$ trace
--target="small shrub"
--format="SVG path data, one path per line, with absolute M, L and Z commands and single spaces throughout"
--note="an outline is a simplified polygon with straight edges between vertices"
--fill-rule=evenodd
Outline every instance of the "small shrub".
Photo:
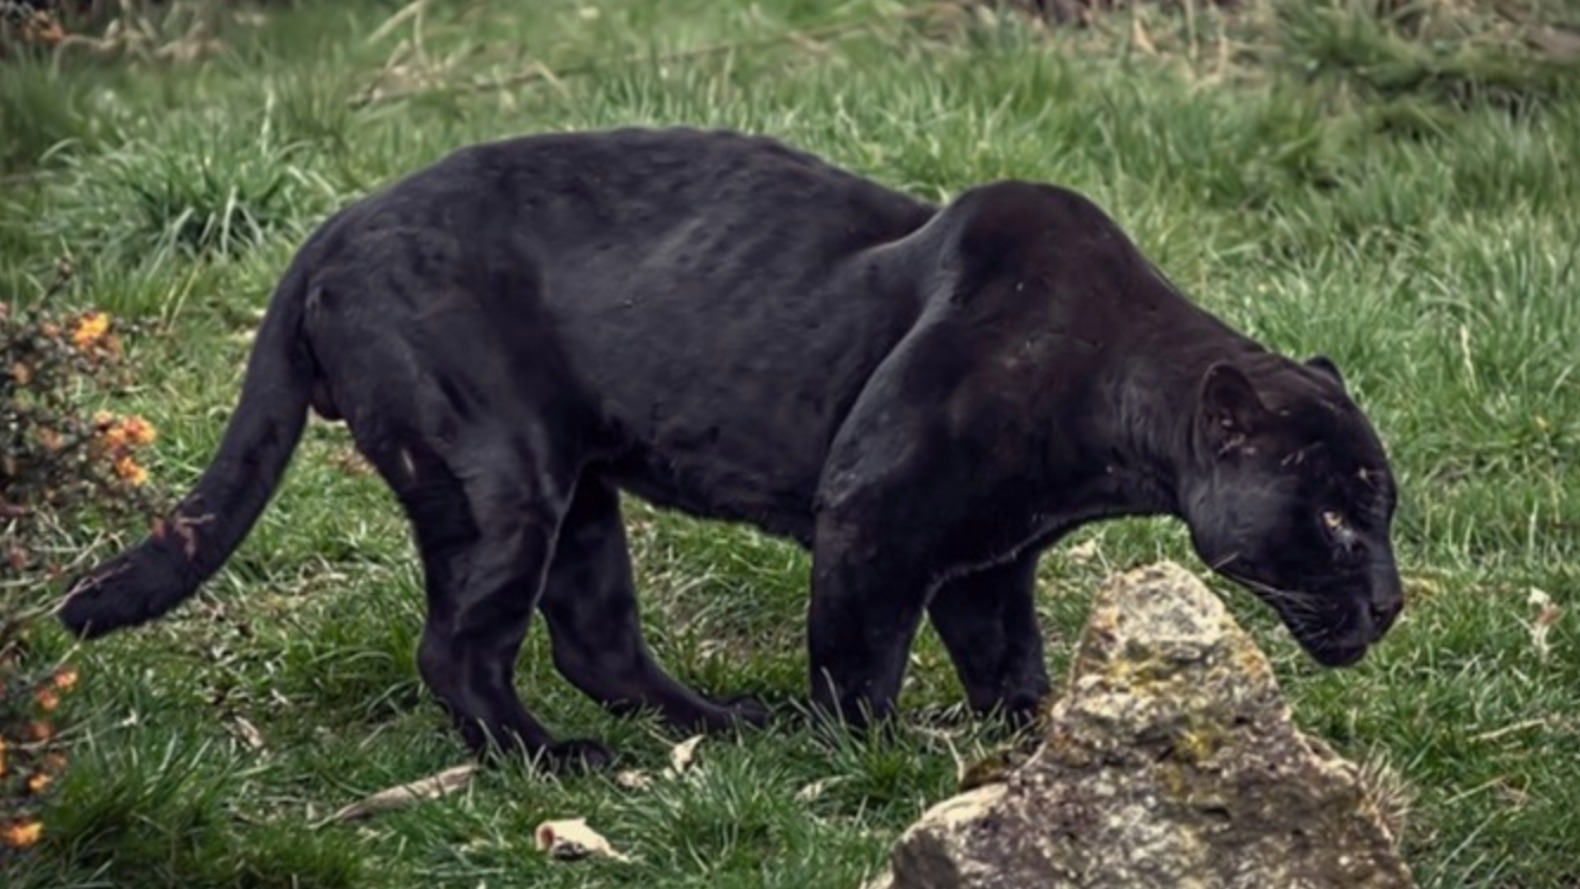
M 147 473 L 137 456 L 156 436 L 151 424 L 139 417 L 85 412 L 83 401 L 92 390 L 126 381 L 120 374 L 121 345 L 108 316 L 98 311 L 64 312 L 0 302 L 0 763 L 0 862 L 38 841 L 44 829 L 38 817 L 43 801 L 67 761 L 53 720 L 62 695 L 76 685 L 77 673 L 65 665 L 36 663 L 28 643 L 29 628 L 46 610 L 37 591 L 54 587 L 81 537 L 76 529 L 87 520 L 108 520 L 155 514 Z M 69 269 L 62 267 L 55 291 L 69 278 Z

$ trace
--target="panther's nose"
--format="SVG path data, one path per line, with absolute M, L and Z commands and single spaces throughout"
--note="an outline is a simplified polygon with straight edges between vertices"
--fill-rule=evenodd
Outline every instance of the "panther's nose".
M 1395 622 L 1403 608 L 1403 598 L 1396 586 L 1390 588 L 1373 600 L 1370 606 L 1370 614 L 1372 621 L 1372 643 L 1380 640 L 1389 630 Z

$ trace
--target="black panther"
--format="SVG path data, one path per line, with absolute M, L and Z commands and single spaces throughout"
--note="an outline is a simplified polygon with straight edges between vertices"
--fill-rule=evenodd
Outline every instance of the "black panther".
M 337 212 L 304 243 L 278 285 L 254 343 L 239 401 L 210 467 L 153 535 L 76 582 L 59 611 L 68 628 L 87 638 L 158 617 L 192 594 L 241 542 L 280 482 L 311 409 L 344 423 L 410 517 L 425 573 L 428 613 L 417 657 L 421 675 L 475 753 L 514 748 L 558 765 L 603 763 L 611 754 L 595 741 L 557 741 L 516 697 L 513 665 L 534 610 L 546 619 L 555 666 L 575 686 L 616 711 L 651 707 L 676 726 L 718 728 L 765 715 L 753 700 L 711 700 L 673 680 L 651 657 L 642 636 L 620 508 L 621 491 L 694 516 L 750 524 L 810 548 L 813 563 L 808 626 L 812 701 L 818 711 L 860 727 L 892 713 L 911 641 L 924 614 L 935 624 L 975 709 L 1029 717 L 1050 687 L 1032 599 L 1037 555 L 1071 530 L 1098 519 L 1159 513 L 1182 518 L 1202 560 L 1268 602 L 1316 662 L 1352 665 L 1389 630 L 1403 603 L 1389 536 L 1396 491 L 1383 446 L 1331 361 L 1286 359 L 1240 334 L 1183 296 L 1098 206 L 1069 189 L 1023 181 L 985 183 L 938 207 L 878 185 L 765 137 L 680 128 L 539 135 L 471 146 Z

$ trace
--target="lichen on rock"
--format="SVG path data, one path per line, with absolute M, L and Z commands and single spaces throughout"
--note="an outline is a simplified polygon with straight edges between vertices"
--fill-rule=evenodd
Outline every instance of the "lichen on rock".
M 1008 889 L 1012 887 L 1224 887 L 1228 889 L 1282 887 L 1390 889 L 1415 885 L 1355 768 L 1297 729 L 1268 661 L 1215 596 L 1193 575 L 1171 562 L 1115 576 L 1100 591 L 1074 658 L 1065 691 L 1047 712 L 1045 737 L 1036 753 L 1002 783 L 983 786 L 937 805 L 899 839 L 888 870 L 873 886 L 886 889 Z

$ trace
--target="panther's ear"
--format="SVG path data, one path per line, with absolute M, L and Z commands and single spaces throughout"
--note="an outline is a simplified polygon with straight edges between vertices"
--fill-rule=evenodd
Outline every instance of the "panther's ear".
M 1341 389 L 1345 389 L 1345 381 L 1337 366 L 1327 356 L 1317 355 L 1312 357 L 1305 362 L 1306 366 L 1316 370 L 1331 378 Z
M 1228 363 L 1218 362 L 1209 367 L 1202 380 L 1199 403 L 1202 427 L 1214 451 L 1221 454 L 1241 448 L 1247 438 L 1261 429 L 1270 414 L 1245 374 Z

